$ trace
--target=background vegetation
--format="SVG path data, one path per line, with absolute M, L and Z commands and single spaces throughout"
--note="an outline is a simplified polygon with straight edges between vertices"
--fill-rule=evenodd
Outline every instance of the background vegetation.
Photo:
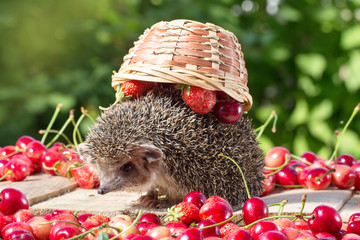
M 256 127 L 262 124 L 274 108 L 279 116 L 277 133 L 272 134 L 268 128 L 262 138 L 264 151 L 274 145 L 283 145 L 298 155 L 309 150 L 328 158 L 335 142 L 334 129 L 342 129 L 342 122 L 347 120 L 360 98 L 360 0 L 315 0 L 293 1 L 268 0 L 264 1 L 240 0 L 77 0 L 47 1 L 43 0 L 9 1 L 0 1 L 0 146 L 12 144 L 22 135 L 29 135 L 39 139 L 38 130 L 46 127 L 57 104 L 62 102 L 64 107 L 54 128 L 60 129 L 68 115 L 68 109 L 75 108 L 78 116 L 82 105 L 94 116 L 99 115 L 98 106 L 108 106 L 114 99 L 114 92 L 110 85 L 112 71 L 117 70 L 122 62 L 122 58 L 144 30 L 159 21 L 181 18 L 214 23 L 233 32 L 242 44 L 249 76 L 249 87 L 255 103 L 248 115 Z M 360 119 L 356 118 L 345 136 L 340 152 L 348 152 L 360 159 Z

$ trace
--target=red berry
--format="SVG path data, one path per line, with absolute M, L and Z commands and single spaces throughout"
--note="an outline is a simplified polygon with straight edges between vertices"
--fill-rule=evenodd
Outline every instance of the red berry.
M 38 162 L 40 161 L 47 150 L 45 146 L 40 141 L 36 141 L 36 140 L 27 144 L 25 152 L 25 154 L 30 160 L 34 162 Z
M 342 220 L 337 210 L 329 206 L 325 205 L 319 205 L 313 211 L 311 215 L 314 217 L 308 220 L 308 224 L 311 231 L 315 234 L 321 232 L 326 232 L 335 235 L 339 232 L 342 226 Z
M 198 191 L 193 191 L 189 193 L 184 197 L 183 202 L 190 202 L 192 203 L 200 209 L 205 202 L 207 200 L 205 195 L 202 193 Z
M 289 150 L 283 147 L 277 146 L 278 147 L 274 147 L 267 152 L 264 159 L 266 167 L 272 167 L 270 168 L 278 167 L 282 166 L 286 161 L 291 156 Z
M 249 224 L 253 222 L 262 218 L 268 217 L 269 213 L 269 210 L 267 205 L 264 200 L 258 197 L 252 197 L 245 202 L 242 211 L 243 215 L 243 219 L 246 224 Z
M 156 84 L 153 82 L 144 81 L 130 80 L 131 81 L 127 81 L 121 84 L 121 90 L 124 94 L 124 98 L 125 97 L 131 96 L 132 99 L 136 98 L 142 95 L 148 90 L 154 87 Z
M 229 102 L 225 101 L 221 101 L 217 102 L 214 108 L 214 113 L 216 117 L 220 122 L 228 124 L 232 124 L 238 121 L 241 117 L 243 113 L 243 109 L 242 104 L 234 100 L 234 101 Z

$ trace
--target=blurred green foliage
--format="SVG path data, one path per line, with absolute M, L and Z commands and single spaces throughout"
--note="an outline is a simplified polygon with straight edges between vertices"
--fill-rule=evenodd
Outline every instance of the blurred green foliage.
M 117 70 L 122 62 L 122 58 L 144 30 L 159 21 L 167 21 L 180 18 L 214 23 L 233 32 L 238 38 L 242 46 L 249 75 L 248 85 L 254 100 L 254 104 L 248 115 L 256 127 L 264 123 L 272 110 L 276 110 L 279 117 L 276 134 L 267 129 L 261 138 L 264 151 L 277 144 L 286 147 L 296 154 L 312 151 L 329 158 L 336 139 L 334 130 L 341 129 L 360 99 L 360 0 L 315 0 L 291 1 L 269 0 L 265 1 L 239 0 L 103 0 L 74 0 L 51 1 L 39 0 L 13 1 L 5 0 L 0 3 L 0 146 L 12 144 L 22 135 L 29 135 L 39 139 L 38 130 L 46 127 L 57 104 L 63 102 L 63 108 L 54 128 L 60 129 L 72 107 L 77 110 L 76 117 L 80 114 L 80 106 L 85 106 L 93 116 L 99 115 L 98 106 L 108 106 L 114 99 L 114 90 L 110 87 L 112 71 Z M 339 152 L 351 153 L 360 159 L 359 117 L 354 120 L 345 136 Z M 86 132 L 88 123 L 81 125 Z

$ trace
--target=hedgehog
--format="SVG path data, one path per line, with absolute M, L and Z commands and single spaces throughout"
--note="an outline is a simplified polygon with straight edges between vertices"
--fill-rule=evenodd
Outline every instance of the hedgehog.
M 262 192 L 263 170 L 264 165 L 263 153 L 260 148 L 250 119 L 243 116 L 236 124 L 227 124 L 219 122 L 213 114 L 198 114 L 191 110 L 182 100 L 180 94 L 172 90 L 166 89 L 158 89 L 138 98 L 117 103 L 101 113 L 87 135 L 84 143 L 79 145 L 79 152 L 98 171 L 100 178 L 99 194 L 103 194 L 117 190 L 147 192 L 145 196 L 141 197 L 143 205 L 160 207 L 158 195 L 165 196 L 166 204 L 170 205 L 180 201 L 188 193 L 192 191 L 202 192 L 206 196 L 219 196 L 224 198 L 235 208 L 239 208 L 248 198 L 245 188 L 245 184 L 238 168 L 234 163 L 220 154 L 227 156 L 235 160 L 244 173 L 251 196 L 257 196 Z

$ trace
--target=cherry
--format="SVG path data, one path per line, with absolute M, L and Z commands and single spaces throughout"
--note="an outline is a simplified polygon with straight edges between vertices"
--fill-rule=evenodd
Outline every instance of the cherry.
M 294 228 L 290 227 L 289 228 L 285 228 L 280 231 L 290 240 L 296 239 L 296 238 L 300 233 L 300 231 Z
M 49 237 L 50 232 L 51 228 L 51 224 L 42 224 L 49 221 L 48 220 L 41 216 L 35 216 L 26 222 L 31 226 L 31 227 L 33 235 L 34 236 L 36 240 L 47 240 Z
M 174 229 L 180 228 L 187 229 L 188 227 L 187 225 L 181 222 L 169 222 L 164 225 L 168 228 L 169 228 L 170 231 L 173 235 L 173 232 L 176 230 Z
M 229 102 L 225 101 L 219 101 L 215 104 L 214 109 L 214 113 L 216 117 L 220 122 L 228 124 L 232 124 L 238 121 L 241 117 L 243 113 L 243 108 L 241 103 L 237 101 L 233 100 Z
M 207 202 L 201 207 L 199 213 L 201 221 L 202 220 L 206 220 L 208 219 L 213 221 L 217 223 L 219 223 L 228 219 L 233 216 L 232 208 L 223 202 Z
M 360 236 L 357 234 L 352 233 L 348 233 L 344 235 L 341 239 L 342 240 L 360 240 Z
M 295 227 L 295 229 L 302 231 L 305 230 L 310 230 L 308 223 L 304 220 L 302 219 L 298 219 L 293 222 L 293 223 Z
M 16 155 L 11 158 L 11 160 L 20 160 L 26 162 L 29 167 L 29 175 L 39 172 L 41 169 L 41 165 L 33 162 L 23 154 L 19 154 L 21 155 Z
M 138 222 L 145 222 L 159 224 L 160 226 L 161 222 L 159 218 L 156 214 L 150 213 L 146 213 L 144 214 L 139 218 Z
M 274 168 L 282 166 L 290 157 L 291 155 L 288 149 L 278 146 L 270 149 L 266 154 L 264 159 L 266 167 Z
M 287 237 L 282 233 L 278 231 L 274 230 L 269 230 L 271 231 L 268 231 L 264 233 L 259 236 L 258 240 L 287 240 Z
M 276 179 L 277 183 L 282 185 L 285 188 L 292 189 L 290 188 L 294 188 L 290 186 L 288 187 L 285 185 L 296 185 L 298 184 L 297 179 L 297 171 L 293 168 L 289 166 L 284 166 L 280 171 L 276 173 Z
M 160 226 L 160 224 L 148 222 L 142 221 L 144 222 L 139 222 L 136 226 L 138 229 L 141 235 L 145 235 L 150 229 Z
M 265 220 L 262 221 L 257 223 L 251 228 L 251 235 L 254 240 L 258 240 L 261 235 L 268 231 L 269 231 L 273 230 L 278 231 L 278 229 L 275 223 L 271 221 Z
M 355 172 L 356 174 L 354 186 L 355 190 L 360 190 L 360 162 L 358 162 L 351 166 L 351 167 Z M 0 174 L 1 176 L 1 171 Z M 1 166 L 0 168 L 1 170 Z
M 27 145 L 31 142 L 34 141 L 35 141 L 35 139 L 29 136 L 23 136 L 19 138 L 16 142 L 15 146 L 19 148 L 20 149 L 21 149 L 25 150 Z
M 213 203 L 216 202 L 222 202 L 226 204 L 226 206 L 227 204 L 230 209 L 231 207 L 231 206 L 227 201 L 227 200 L 219 196 L 212 196 L 208 198 L 207 198 L 204 204 L 206 203 L 213 202 Z
M 301 159 L 304 161 L 311 163 L 313 163 L 318 160 L 318 158 L 316 154 L 310 151 L 308 151 L 306 152 L 301 155 Z
M 18 229 L 16 230 L 15 230 L 6 237 L 8 238 L 3 238 L 3 240 L 35 240 L 34 236 L 32 235 L 31 231 L 23 229 Z
M 74 226 L 66 226 L 58 229 L 53 233 L 52 231 L 50 234 L 50 240 L 56 240 L 67 239 L 73 237 L 82 233 L 80 229 L 78 227 Z
M 360 235 L 360 220 L 354 220 L 356 221 L 351 221 L 348 225 L 346 230 L 348 234 L 349 233 L 354 233 Z
M 342 226 L 342 220 L 337 210 L 330 206 L 324 205 L 320 205 L 315 208 L 311 214 L 314 217 L 308 220 L 308 224 L 311 231 L 315 234 L 321 232 L 326 232 L 335 235 L 339 232 Z
M 193 191 L 184 196 L 183 202 L 190 202 L 196 206 L 200 209 L 204 204 L 206 201 L 207 200 L 205 195 L 202 193 L 198 191 Z
M 213 220 L 207 219 L 208 220 L 204 220 L 200 221 L 197 227 L 200 231 L 200 233 L 203 238 L 212 236 L 219 237 L 220 237 L 220 230 L 218 226 L 213 227 L 204 229 L 201 229 L 201 228 L 212 225 L 216 224 Z
M 18 210 L 23 209 L 29 209 L 29 203 L 25 195 L 20 191 L 16 189 L 12 188 L 4 188 L 0 193 L 0 212 L 5 215 L 11 215 L 15 214 Z
M 344 154 L 340 155 L 336 160 L 336 163 L 339 164 L 344 164 L 350 166 L 350 167 L 356 163 L 356 160 L 352 155 L 348 154 Z
M 14 220 L 17 222 L 25 222 L 25 223 L 29 220 L 35 216 L 30 210 L 26 209 L 21 209 L 17 211 L 14 215 Z
M 156 239 L 163 239 L 167 237 L 171 237 L 171 233 L 169 229 L 167 227 L 163 226 L 156 226 L 158 227 L 151 228 L 146 234 L 146 236 L 148 236 L 155 240 Z
M 73 177 L 78 185 L 82 188 L 85 189 L 89 189 L 98 188 L 100 184 L 99 176 L 98 175 L 95 171 L 94 166 L 90 164 L 88 164 L 81 167 L 75 167 L 70 169 L 70 172 Z
M 295 227 L 293 223 L 290 219 L 286 218 L 281 218 L 277 219 L 273 221 L 277 226 L 279 231 L 280 231 L 286 228 L 293 228 Z
M 332 175 L 332 183 L 337 187 L 340 189 L 348 189 L 355 185 L 356 175 L 355 171 L 349 166 L 347 165 L 337 165 L 334 167 L 335 171 Z
M 0 159 L 0 179 L 4 174 L 4 166 L 8 163 L 9 163 L 10 160 L 8 159 Z
M 309 166 L 309 165 L 301 161 L 297 160 L 292 160 L 290 161 L 288 166 L 289 166 L 295 169 L 298 173 L 302 171 L 304 169 Z
M 3 240 L 9 239 L 10 235 L 15 231 L 20 229 L 22 230 L 26 230 L 30 232 L 31 233 L 32 231 L 31 226 L 29 224 L 20 222 L 13 222 L 11 223 L 10 223 L 3 228 L 1 232 L 1 237 L 2 235 Z
M 264 175 L 264 179 L 262 183 L 263 191 L 262 190 L 261 195 L 262 197 L 267 195 L 271 193 L 275 188 L 276 179 L 276 175 L 275 174 L 269 175 L 272 171 L 266 170 L 264 170 L 263 175 Z
M 71 211 L 70 210 L 66 210 L 56 209 L 57 210 L 53 210 L 51 214 L 52 218 L 53 217 L 60 215 L 70 215 L 74 216 L 74 213 Z
M 252 238 L 249 232 L 243 229 L 237 229 L 231 232 L 227 235 L 225 237 L 226 240 L 252 240 Z
M 328 240 L 337 240 L 336 237 L 329 233 L 325 232 L 322 232 L 315 234 L 315 237 L 319 238 L 317 239 Z
M 28 164 L 24 161 L 17 159 L 15 159 L 10 161 L 4 166 L 3 170 L 3 174 L 2 178 L 4 178 L 9 181 L 20 181 L 26 178 L 30 173 L 30 169 Z
M 25 152 L 25 154 L 30 160 L 34 162 L 38 162 L 41 161 L 42 157 L 45 153 L 47 150 L 45 146 L 39 141 L 35 140 L 27 144 Z
M 22 154 L 19 152 L 18 151 L 15 146 L 9 145 L 4 147 L 3 147 L 0 152 L 0 159 L 9 158 L 10 158 L 15 155 L 18 154 Z
M 77 217 L 79 223 L 82 224 L 89 218 L 94 215 L 90 213 L 84 213 L 82 214 L 81 214 L 78 216 Z
M 61 163 L 62 162 L 66 162 L 66 160 L 64 156 L 61 153 L 53 151 L 52 151 L 44 153 L 41 159 L 41 164 L 43 171 L 51 175 L 57 175 L 56 171 L 55 173 L 56 165 Z
M 245 202 L 242 210 L 243 218 L 245 224 L 249 224 L 253 222 L 262 218 L 268 217 L 269 213 L 269 210 L 267 205 L 264 200 L 258 197 L 252 197 Z
M 306 177 L 305 182 L 306 187 L 313 190 L 317 190 L 326 189 L 331 183 L 331 174 L 329 174 L 328 169 L 321 167 L 317 167 L 309 170 Z
M 176 239 L 179 240 L 200 240 L 202 239 L 201 234 L 199 229 L 195 228 L 191 228 L 187 229 L 179 235 Z
M 360 220 L 360 212 L 356 212 L 358 213 L 353 213 L 349 218 L 348 223 L 352 222 L 353 221 Z

